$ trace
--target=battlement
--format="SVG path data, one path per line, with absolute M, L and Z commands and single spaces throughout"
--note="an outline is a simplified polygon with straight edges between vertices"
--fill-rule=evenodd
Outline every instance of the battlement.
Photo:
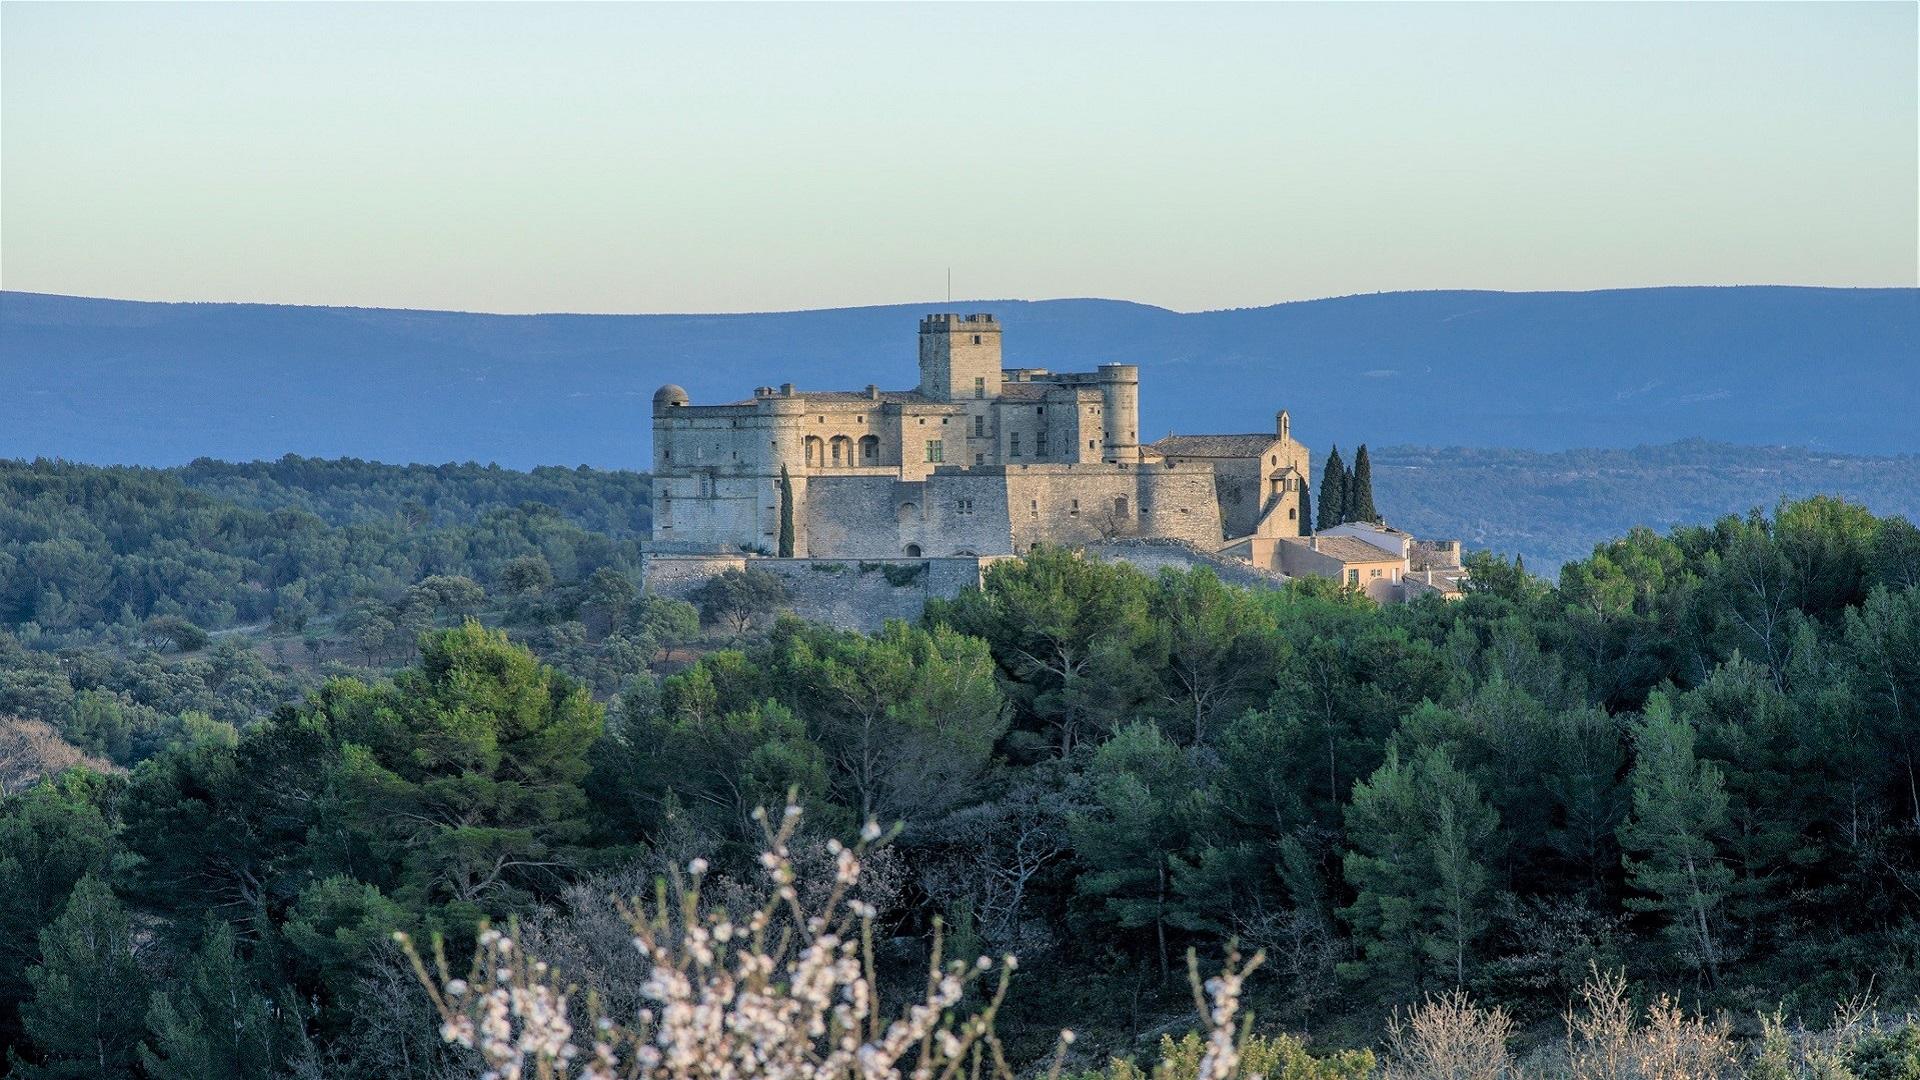
M 1094 370 L 1066 371 L 1022 364 L 1002 366 L 1002 326 L 992 313 L 933 312 L 922 316 L 917 337 L 919 384 L 911 389 L 806 389 L 791 382 L 757 386 L 747 400 L 696 406 L 679 386 L 663 386 L 653 400 L 655 509 L 651 539 L 660 551 L 722 553 L 777 549 L 784 531 L 797 554 L 858 559 L 1009 555 L 1042 543 L 1078 544 L 1111 537 L 1172 538 L 1209 550 L 1231 536 L 1249 535 L 1262 520 L 1299 523 L 1308 472 L 1305 448 L 1290 443 L 1273 452 L 1271 438 L 1234 437 L 1228 454 L 1146 452 L 1138 440 L 1140 367 L 1131 363 L 1099 363 Z
M 981 313 L 963 315 L 952 313 L 937 313 L 924 316 L 920 323 L 920 334 L 970 331 L 985 331 L 998 332 L 1000 328 L 993 314 Z

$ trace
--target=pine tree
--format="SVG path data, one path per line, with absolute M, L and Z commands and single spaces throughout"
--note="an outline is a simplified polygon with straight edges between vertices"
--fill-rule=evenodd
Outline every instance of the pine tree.
M 1164 738 L 1154 725 L 1138 722 L 1121 729 L 1095 753 L 1089 773 L 1091 807 L 1071 819 L 1075 848 L 1090 868 L 1075 884 L 1076 894 L 1114 928 L 1130 931 L 1152 927 L 1162 980 L 1169 978 L 1168 926 L 1185 921 L 1174 886 L 1179 853 L 1192 848 L 1193 831 L 1204 815 L 1206 789 L 1186 752 Z
M 42 961 L 26 972 L 35 996 L 21 1007 L 21 1017 L 28 1039 L 39 1050 L 40 1064 L 31 1066 L 16 1059 L 9 1061 L 13 1074 L 35 1080 L 84 1077 L 105 1080 L 135 1075 L 135 1049 L 141 1037 L 146 1000 L 146 981 L 135 959 L 133 935 L 127 912 L 104 882 L 88 874 L 77 882 L 61 914 L 39 934 Z
M 788 468 L 782 464 L 779 485 L 779 527 L 777 553 L 780 558 L 794 558 L 796 538 L 794 498 L 794 492 Z
M 1353 849 L 1343 858 L 1346 877 L 1356 894 L 1354 903 L 1340 912 L 1354 929 L 1363 959 L 1340 966 L 1343 974 L 1368 980 L 1408 998 L 1444 983 L 1458 990 L 1464 983 L 1479 940 L 1490 926 L 1490 864 L 1499 820 L 1475 783 L 1457 767 L 1445 747 L 1428 746 L 1404 759 L 1392 748 L 1385 763 L 1355 789 L 1346 817 Z
M 1331 528 L 1341 523 L 1346 501 L 1346 481 L 1347 471 L 1336 445 L 1331 449 L 1322 470 L 1318 516 L 1314 526 L 1316 530 Z
M 1347 491 L 1347 507 L 1344 517 L 1346 521 L 1371 523 L 1378 521 L 1380 516 L 1375 506 L 1372 489 L 1370 457 L 1366 444 L 1361 444 L 1356 453 Z
M 1713 836 L 1728 825 L 1728 800 L 1721 771 L 1711 763 L 1696 760 L 1694 729 L 1676 716 L 1666 694 L 1654 693 L 1634 734 L 1635 762 L 1629 780 L 1632 797 L 1632 816 L 1618 828 L 1624 863 L 1632 887 L 1648 896 L 1627 898 L 1627 907 L 1666 916 L 1666 934 L 1717 983 L 1721 953 L 1715 927 L 1732 881 L 1732 871 L 1718 856 Z
M 223 922 L 214 925 L 170 992 L 155 991 L 146 1018 L 153 1037 L 138 1052 L 150 1080 L 198 1080 L 205 1077 L 229 1077 L 238 1080 L 266 1080 L 273 1075 L 275 1059 L 274 1019 L 268 998 L 249 976 L 230 925 Z

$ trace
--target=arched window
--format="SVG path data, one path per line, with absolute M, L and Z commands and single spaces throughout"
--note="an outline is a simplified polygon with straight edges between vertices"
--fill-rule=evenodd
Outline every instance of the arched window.
M 905 552 L 907 556 L 916 558 L 922 556 L 922 550 L 920 545 L 911 543 L 905 546 Z
M 831 462 L 834 466 L 853 465 L 853 443 L 850 437 L 843 435 L 832 437 L 830 455 Z
M 825 442 L 819 436 L 807 436 L 804 442 L 805 452 L 805 464 L 812 467 L 820 466 L 824 462 Z
M 879 440 L 877 436 L 867 435 L 859 439 L 860 461 L 866 464 L 876 464 L 878 459 Z

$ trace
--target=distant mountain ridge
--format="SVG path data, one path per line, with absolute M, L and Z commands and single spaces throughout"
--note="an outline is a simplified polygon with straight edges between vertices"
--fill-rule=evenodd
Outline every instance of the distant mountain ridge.
M 980 301 L 741 315 L 510 315 L 245 304 L 169 304 L 0 292 L 0 456 L 56 456 L 85 462 L 171 465 L 206 456 L 243 461 L 295 453 L 402 461 L 472 460 L 522 468 L 545 464 L 646 468 L 651 392 L 669 380 L 687 387 L 696 402 L 740 399 L 758 385 L 792 382 L 809 389 L 912 386 L 916 319 L 929 310 L 992 310 L 1005 324 L 1008 365 L 1077 369 L 1112 360 L 1142 365 L 1142 434 L 1266 430 L 1277 407 L 1292 409 L 1296 432 L 1320 454 L 1332 443 L 1507 446 L 1546 451 L 1665 442 L 1684 437 L 1862 453 L 1920 451 L 1920 290 L 1739 286 L 1566 293 L 1433 292 L 1372 294 L 1193 314 L 1112 300 Z

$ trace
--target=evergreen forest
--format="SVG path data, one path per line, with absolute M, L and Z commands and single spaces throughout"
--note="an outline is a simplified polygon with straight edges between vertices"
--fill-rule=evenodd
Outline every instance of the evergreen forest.
M 1072 1027 L 1065 1068 L 1090 1079 L 1192 1078 L 1200 1058 L 1186 965 L 1263 952 L 1242 1000 L 1271 1080 L 1502 1074 L 1411 1070 L 1406 1010 L 1467 1001 L 1504 1017 L 1498 1038 L 1530 1076 L 1566 1062 L 1568 1006 L 1601 980 L 1632 1006 L 1710 1021 L 1744 1050 L 1739 1075 L 1871 1080 L 1920 1074 L 1920 529 L 1826 496 L 1602 543 L 1546 581 L 1500 555 L 1475 553 L 1467 596 L 1384 608 L 1320 580 L 1246 592 L 1201 570 L 1152 574 L 1050 548 L 992 567 L 982 587 L 870 635 L 803 623 L 752 569 L 688 603 L 643 594 L 636 577 L 647 507 L 644 476 L 288 460 L 153 470 L 0 461 L 0 1058 L 17 1077 L 472 1078 L 394 933 L 470 955 L 485 924 L 505 927 L 567 977 L 638 1003 L 642 968 L 615 900 L 646 896 L 697 860 L 720 901 L 752 907 L 765 807 L 800 806 L 794 865 L 832 871 L 838 847 L 874 821 L 889 833 L 860 876 L 881 992 L 915 997 L 937 938 L 946 956 L 1019 956 L 997 1025 L 1016 1069 L 1043 1062 Z M 1852 1033 L 1817 1069 L 1766 1049 L 1781 1030 L 1832 1031 L 1838 1008 Z

